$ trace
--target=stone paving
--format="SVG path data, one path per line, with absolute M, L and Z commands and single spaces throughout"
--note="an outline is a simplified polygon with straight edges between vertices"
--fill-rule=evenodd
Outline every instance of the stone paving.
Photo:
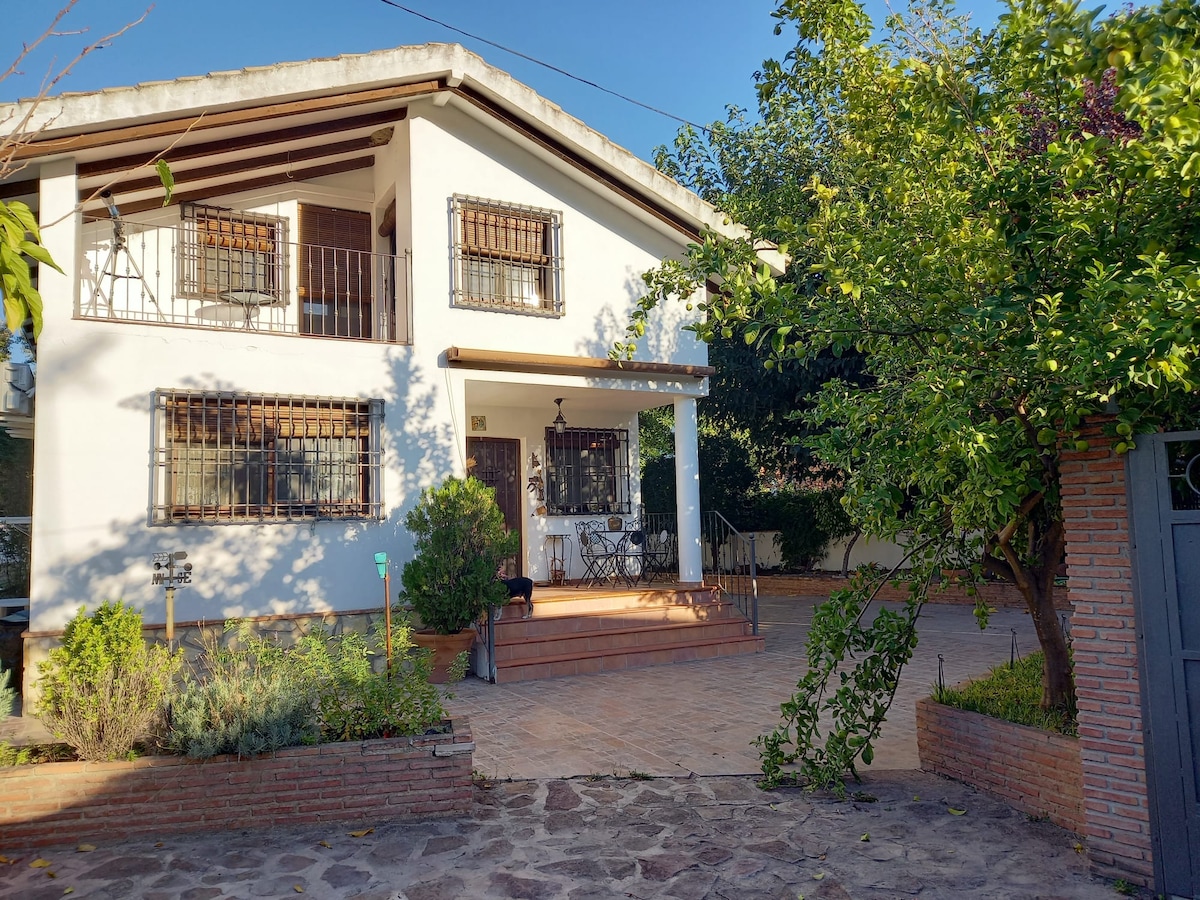
M 961 785 L 917 772 L 872 774 L 859 788 L 858 799 L 841 802 L 791 789 L 762 793 L 748 777 L 704 777 L 636 780 L 611 778 L 503 782 L 478 785 L 472 818 L 403 824 L 378 822 L 370 833 L 356 838 L 348 826 L 314 826 L 117 843 L 84 854 L 69 848 L 27 856 L 0 870 L 0 895 L 28 900 L 74 897 L 157 900 L 314 896 L 331 900 L 446 900 L 453 898 L 524 898 L 528 900 L 599 900 L 603 898 L 674 898 L 680 900 L 862 900 L 990 898 L 997 900 L 1084 900 L 1115 896 L 1111 887 L 1087 874 L 1087 862 L 1068 833 L 1024 816 Z
M 1015 611 L 996 614 L 990 633 L 980 635 L 967 608 L 930 607 L 917 657 L 909 671 L 871 767 L 849 801 L 787 789 L 763 793 L 755 784 L 757 757 L 749 741 L 776 723 L 779 703 L 795 684 L 812 601 L 764 600 L 762 620 L 768 651 L 758 656 L 514 685 L 462 684 L 453 710 L 470 716 L 477 743 L 475 800 L 471 817 L 408 823 L 385 821 L 176 836 L 105 843 L 80 853 L 66 834 L 62 848 L 23 852 L 0 843 L 0 896 L 33 900 L 64 897 L 208 900 L 308 895 L 335 900 L 441 900 L 451 898 L 754 900 L 874 900 L 954 898 L 1081 900 L 1116 896 L 1110 884 L 1089 875 L 1084 849 L 1072 834 L 1029 818 L 963 785 L 915 771 L 912 701 L 935 681 L 940 653 L 948 681 L 956 681 L 1007 660 L 1014 627 L 1023 653 L 1034 647 L 1027 619 Z
M 593 675 L 493 685 L 472 678 L 454 687 L 453 712 L 469 717 L 477 744 L 474 767 L 488 776 L 503 778 L 542 778 L 638 771 L 661 776 L 751 774 L 759 771 L 759 758 L 753 740 L 778 725 L 780 704 L 791 695 L 805 666 L 805 642 L 816 598 L 763 597 L 760 601 L 760 628 L 767 650 L 760 654 Z M 902 675 L 899 690 L 875 750 L 876 769 L 915 769 L 919 767 L 915 734 L 915 700 L 928 694 L 938 678 L 939 655 L 947 685 L 967 680 L 1009 660 L 1014 629 L 1021 655 L 1036 649 L 1037 642 L 1028 614 L 1018 609 L 999 609 L 991 615 L 987 631 L 980 632 L 969 606 L 927 605 L 922 615 L 918 648 Z

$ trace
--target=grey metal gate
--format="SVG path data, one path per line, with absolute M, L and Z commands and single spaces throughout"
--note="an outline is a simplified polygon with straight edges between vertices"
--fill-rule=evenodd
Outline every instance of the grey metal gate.
M 1160 887 L 1173 897 L 1200 898 L 1200 624 L 1200 431 L 1142 437 L 1130 458 L 1130 488 L 1137 613 L 1143 632 L 1141 652 L 1147 756 L 1157 874 Z

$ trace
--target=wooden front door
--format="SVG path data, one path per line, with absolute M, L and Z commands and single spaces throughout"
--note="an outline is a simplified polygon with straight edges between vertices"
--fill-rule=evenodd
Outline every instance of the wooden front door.
M 475 459 L 475 465 L 469 470 L 471 475 L 495 490 L 497 502 L 504 516 L 506 527 L 521 536 L 523 509 L 521 485 L 520 441 L 516 439 L 470 437 L 467 441 L 467 457 Z M 509 565 L 509 577 L 523 575 L 523 548 L 519 545 L 515 559 Z

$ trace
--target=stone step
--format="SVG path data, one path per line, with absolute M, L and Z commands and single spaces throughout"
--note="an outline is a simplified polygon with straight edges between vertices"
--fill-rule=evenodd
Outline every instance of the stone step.
M 668 588 L 655 588 L 616 590 L 553 589 L 535 587 L 533 595 L 535 614 L 550 616 L 574 615 L 610 611 L 616 609 L 632 609 L 670 605 L 677 606 L 693 606 L 717 602 L 718 594 L 715 588 L 682 589 Z M 516 600 L 501 609 L 501 620 L 519 619 L 523 613 L 524 603 Z
M 671 645 L 616 652 L 600 652 L 566 658 L 547 657 L 510 661 L 497 666 L 497 683 L 507 683 L 581 674 L 594 674 L 604 672 L 756 653 L 764 651 L 763 637 L 745 636 L 678 645 Z
M 523 605 L 514 605 L 507 614 L 496 622 L 496 643 L 523 641 L 541 638 L 551 638 L 571 633 L 616 630 L 654 625 L 684 624 L 733 620 L 746 621 L 735 604 L 718 601 L 688 606 L 676 605 L 656 605 L 634 608 L 620 608 L 594 611 L 587 614 L 557 614 L 536 603 L 533 616 L 527 619 L 522 617 Z
M 580 657 L 590 654 L 616 653 L 668 645 L 682 645 L 747 636 L 750 624 L 740 617 L 720 621 L 633 625 L 628 627 L 566 632 L 523 639 L 497 638 L 495 647 L 497 666 L 524 659 Z

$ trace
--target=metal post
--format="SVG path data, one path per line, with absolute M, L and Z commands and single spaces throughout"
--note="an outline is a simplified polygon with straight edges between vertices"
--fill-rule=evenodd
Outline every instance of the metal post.
M 392 676 L 393 666 L 392 631 L 391 609 L 390 568 L 385 572 L 384 583 L 384 589 L 385 601 L 384 605 L 385 617 L 385 645 L 387 678 L 390 680 Z
M 755 533 L 751 532 L 749 536 L 750 551 L 749 570 L 751 582 L 752 634 L 758 637 L 759 629 L 758 590 L 757 577 Z
M 174 611 L 175 587 L 172 580 L 165 589 L 166 603 L 166 624 L 165 629 L 168 645 L 172 644 L 174 640 Z M 173 576 L 173 564 L 170 570 L 172 578 Z

